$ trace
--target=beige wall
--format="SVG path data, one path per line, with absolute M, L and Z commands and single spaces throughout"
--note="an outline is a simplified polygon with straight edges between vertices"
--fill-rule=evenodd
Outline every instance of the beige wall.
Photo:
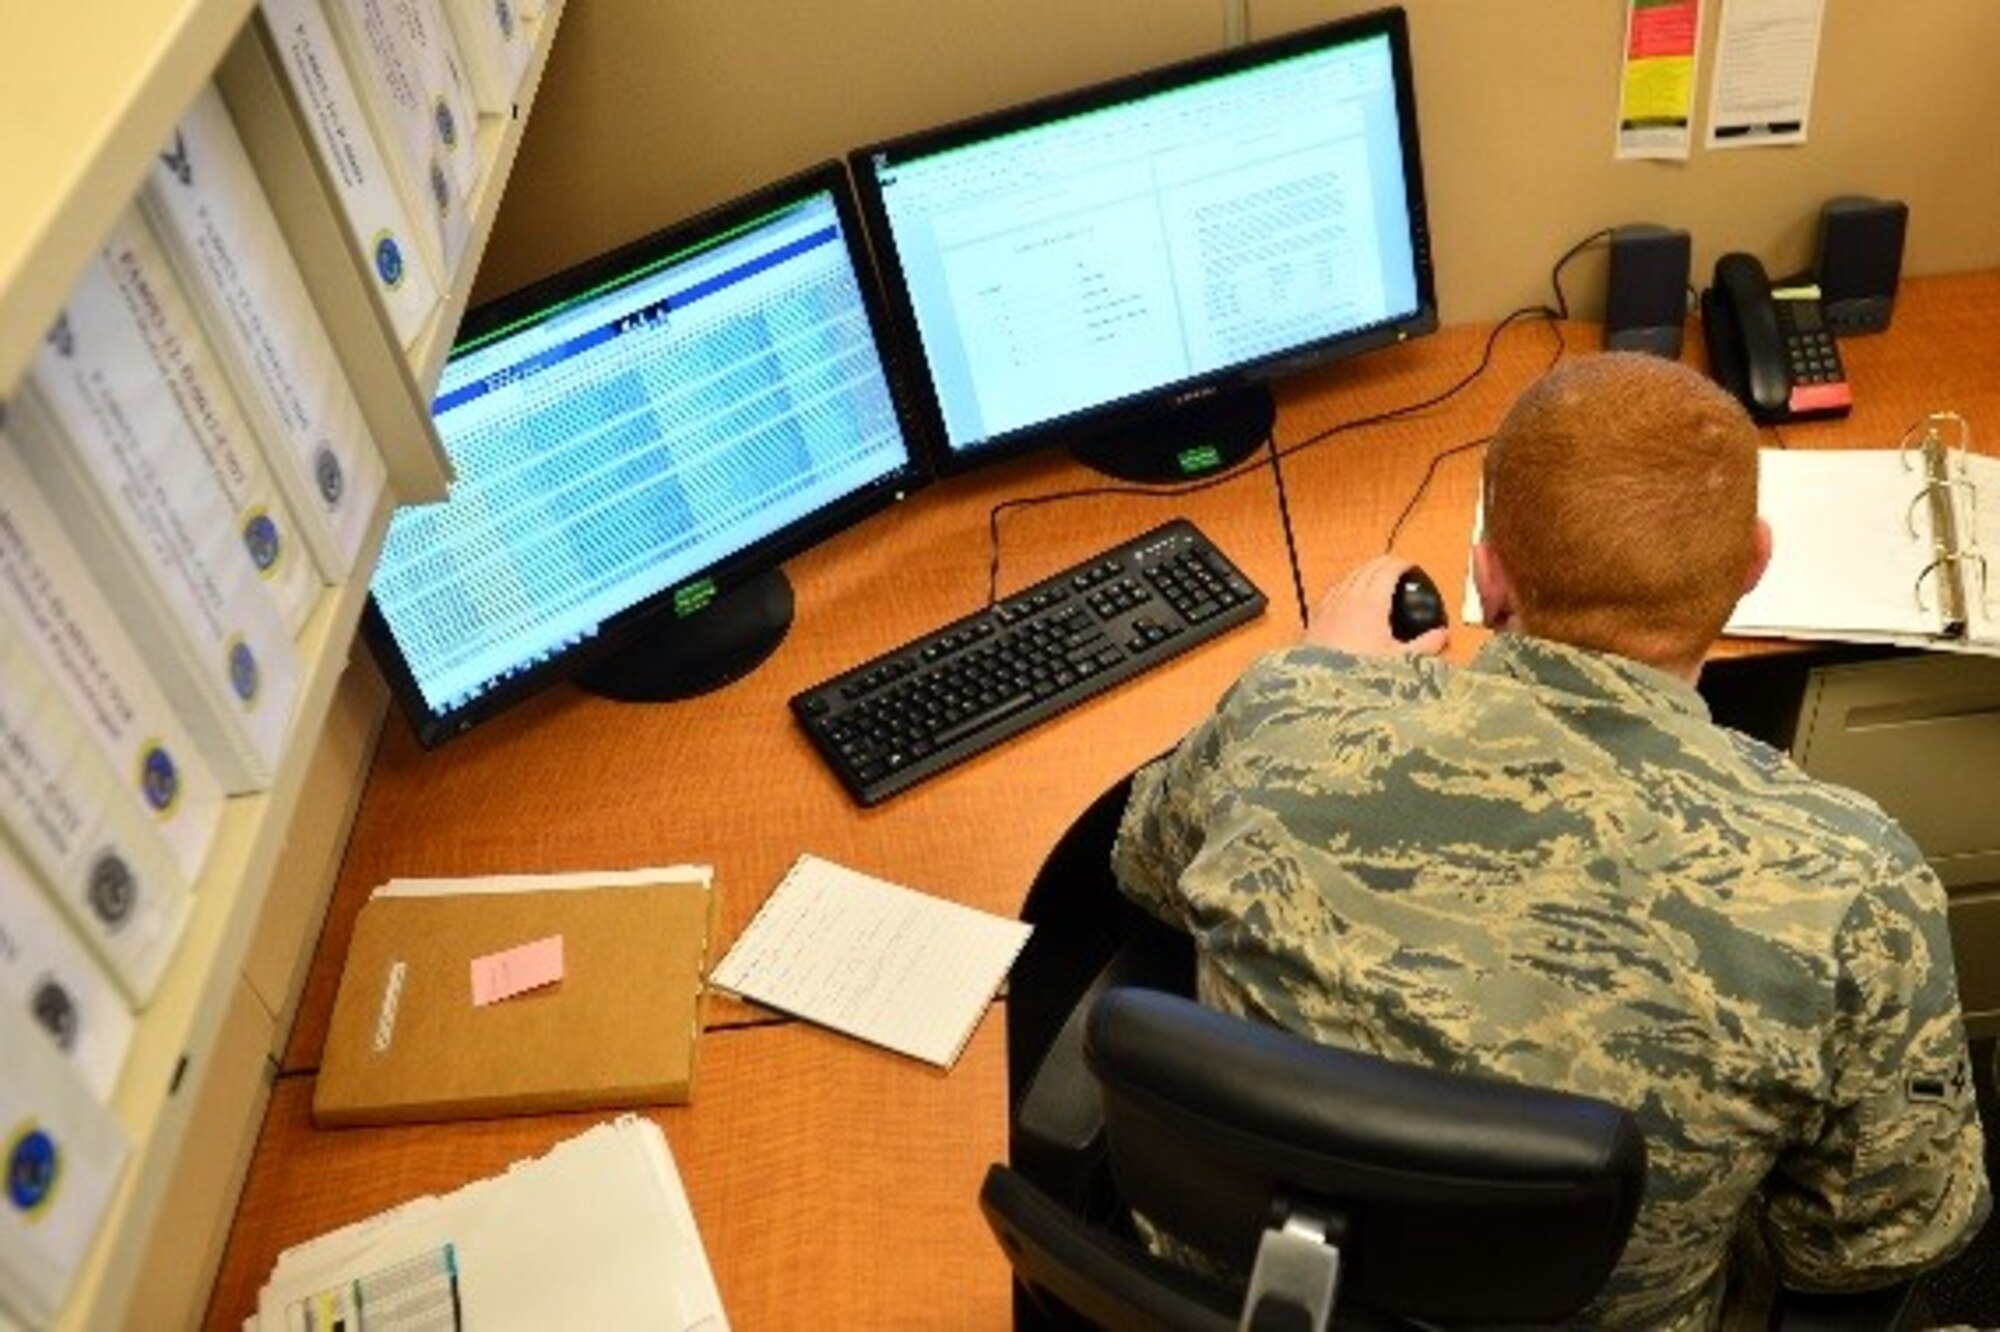
M 1944 272 L 2000 264 L 2000 5 L 1993 0 L 1828 0 L 1808 145 L 1694 154 L 1686 163 L 1616 162 L 1611 155 L 1624 6 L 1614 0 L 1408 0 L 1440 301 L 1447 322 L 1493 318 L 1516 306 L 1549 299 L 1548 269 L 1572 243 L 1601 228 L 1643 220 L 1690 230 L 1698 286 L 1721 251 L 1751 249 L 1777 274 L 1809 263 L 1819 204 L 1838 193 L 1903 198 L 1911 208 L 1905 272 Z M 1221 46 L 1226 0 L 731 0 L 572 0 L 482 271 L 479 295 L 493 295 L 803 166 L 878 138 Z M 1249 0 L 1250 35 L 1265 36 L 1372 6 L 1297 0 Z M 1563 281 L 1573 309 L 1592 315 L 1601 307 L 1602 247 L 1568 267 Z M 1697 111 L 1705 111 L 1710 54 L 1705 43 Z M 1712 40 L 1720 0 L 1706 0 L 1703 25 Z

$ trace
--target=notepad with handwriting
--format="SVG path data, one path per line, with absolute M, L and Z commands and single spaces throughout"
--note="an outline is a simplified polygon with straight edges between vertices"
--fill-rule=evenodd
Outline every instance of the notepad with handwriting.
M 955 1062 L 1031 931 L 1028 925 L 938 898 L 808 855 L 801 855 L 709 978 L 710 984 L 749 1000 L 944 1068 Z

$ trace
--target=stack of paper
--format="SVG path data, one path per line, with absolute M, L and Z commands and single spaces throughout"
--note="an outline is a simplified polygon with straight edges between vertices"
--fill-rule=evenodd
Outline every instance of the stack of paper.
M 365 1307 L 368 1327 L 476 1328 L 488 1332 L 516 1329 L 640 1327 L 688 1332 L 726 1332 L 728 1324 L 683 1186 L 662 1131 L 650 1121 L 624 1115 L 564 1142 L 546 1154 L 441 1197 L 426 1197 L 283 1252 L 260 1294 L 257 1315 L 244 1326 L 274 1332 L 361 1326 L 358 1314 Z

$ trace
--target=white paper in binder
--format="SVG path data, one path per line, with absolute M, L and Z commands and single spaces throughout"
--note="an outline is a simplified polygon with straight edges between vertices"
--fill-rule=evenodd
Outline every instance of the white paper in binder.
M 237 793 L 263 789 L 272 781 L 286 740 L 299 689 L 299 660 L 275 606 L 237 542 L 229 502 L 199 459 L 197 446 L 100 252 L 86 268 L 33 364 L 8 422 L 20 454 L 227 791 Z
M 30 1327 L 44 1325 L 56 1319 L 99 1227 L 130 1150 L 124 1130 L 108 1109 L 96 1101 L 71 1067 L 34 1029 L 25 1015 L 0 1004 L 0 1050 L 7 1051 L 6 1076 L 0 1079 L 0 1150 L 5 1150 L 5 1193 L 0 1205 L 0 1303 Z
M 339 204 L 363 265 L 404 349 L 416 345 L 442 299 L 443 279 L 430 255 L 435 246 L 423 242 L 418 224 L 431 225 L 427 214 L 412 216 L 405 208 L 389 162 L 363 110 L 360 95 L 338 49 L 319 0 L 259 0 L 265 31 Z
M 516 95 L 532 58 L 532 46 L 514 0 L 444 0 L 446 15 L 456 39 L 479 112 L 509 118 L 513 115 Z
M 0 1004 L 24 1013 L 78 1073 L 99 1101 L 109 1103 L 132 1039 L 135 1021 L 123 995 L 40 887 L 32 871 L 4 838 L 0 838 Z
M 412 38 L 405 0 L 325 0 L 327 18 L 383 155 L 388 160 L 406 213 L 421 225 L 417 236 L 444 293 L 454 292 L 461 278 L 459 269 L 470 241 L 469 212 L 464 188 L 452 163 L 449 143 L 471 133 L 470 126 L 458 126 L 422 64 L 423 54 Z
M 106 267 L 183 416 L 201 459 L 232 508 L 232 529 L 239 536 L 238 553 L 249 563 L 292 637 L 296 637 L 317 604 L 322 585 L 314 560 L 302 544 L 300 524 L 277 489 L 218 359 L 150 226 L 135 208 L 115 222 L 104 243 Z
M 115 778 L 33 657 L 9 637 L 0 634 L 0 829 L 37 874 L 82 938 L 105 963 L 135 1007 L 150 1001 L 186 926 L 192 899 L 159 838 L 113 787 Z
M 425 1197 L 285 1251 L 260 1294 L 257 1326 L 265 1332 L 306 1332 L 367 1298 L 369 1284 L 393 1282 L 402 1297 L 461 1309 L 461 1326 L 492 1332 L 553 1328 L 643 1327 L 683 1332 L 727 1332 L 728 1324 L 691 1210 L 664 1135 L 652 1121 L 628 1115 L 593 1127 L 544 1154 L 443 1196 Z
M 224 103 L 212 84 L 198 95 L 157 160 L 141 198 L 169 257 L 196 307 L 273 475 L 326 582 L 341 583 L 352 573 L 385 484 L 385 469 L 361 410 Z
M 141 656 L 4 432 L 0 432 L 0 628 L 14 633 L 50 677 L 143 820 L 158 829 L 185 882 L 195 883 L 204 867 L 222 815 L 224 796 L 218 779 L 160 689 Z

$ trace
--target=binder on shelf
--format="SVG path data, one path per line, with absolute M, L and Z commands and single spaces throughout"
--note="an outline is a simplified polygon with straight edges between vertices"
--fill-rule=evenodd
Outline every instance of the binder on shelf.
M 91 1245 L 129 1155 L 130 1143 L 115 1116 L 92 1096 L 75 1071 L 14 1007 L 0 1004 L 0 1049 L 7 1050 L 6 1072 L 0 1076 L 0 1148 L 5 1150 L 6 1193 L 0 1208 L 0 1305 L 29 1326 L 45 1326 L 58 1316 Z
M 218 779 L 160 689 L 145 662 L 5 434 L 0 431 L 0 631 L 11 633 L 39 662 L 98 749 L 132 807 L 160 833 L 183 879 L 191 885 L 201 875 L 221 819 L 224 796 Z
M 33 656 L 11 638 L 0 634 L 0 831 L 38 875 L 86 943 L 96 951 L 136 1007 L 149 1002 L 186 926 L 192 898 L 159 838 L 114 788 L 117 782 Z
M 405 350 L 417 344 L 441 300 L 442 280 L 416 223 L 428 223 L 428 216 L 413 217 L 406 209 L 384 150 L 369 124 L 357 88 L 341 56 L 319 0 L 260 0 L 263 28 L 307 132 L 314 144 L 365 269 Z
M 532 46 L 514 0 L 444 0 L 447 19 L 451 24 L 479 112 L 509 118 L 513 115 L 515 97 L 532 59 Z
M 1968 424 L 1954 413 L 1939 412 L 1914 425 L 1895 449 L 1763 450 L 1759 458 L 1760 511 L 1773 528 L 1773 559 L 1759 585 L 1740 601 L 1725 633 L 1883 643 L 2000 654 L 2000 584 L 1988 562 L 2000 554 L 2000 460 L 1971 453 Z
M 482 174 L 476 144 L 478 107 L 458 41 L 445 13 L 443 0 L 389 0 L 393 8 L 400 13 L 431 89 L 432 124 L 446 150 L 447 161 L 469 207 Z
M 330 1126 L 488 1116 L 685 1102 L 693 1094 L 704 968 L 713 931 L 713 897 L 705 865 L 601 873 L 394 881 L 379 887 L 360 910 L 341 976 L 314 1096 L 315 1121 Z M 477 1002 L 474 969 L 558 938 L 555 982 L 496 1002 Z
M 19 452 L 227 792 L 262 790 L 273 780 L 289 729 L 300 682 L 299 660 L 277 610 L 236 543 L 228 500 L 197 459 L 197 445 L 118 290 L 103 251 L 88 263 L 25 378 L 8 423 Z
M 97 1100 L 108 1105 L 133 1036 L 134 1018 L 115 982 L 86 948 L 42 890 L 30 868 L 4 839 L 0 839 L 0 1004 L 26 1014 L 33 1025 L 77 1071 Z
M 223 101 L 212 84 L 199 94 L 156 164 L 141 197 L 167 252 L 196 306 L 246 416 L 325 582 L 340 583 L 351 575 L 386 481 L 386 470 L 345 374 Z
M 369 123 L 386 157 L 406 212 L 416 224 L 417 236 L 443 293 L 453 292 L 464 276 L 459 271 L 470 239 L 470 219 L 464 187 L 451 160 L 452 145 L 471 130 L 458 125 L 413 35 L 410 0 L 325 0 L 327 17 Z
M 248 561 L 291 635 L 296 638 L 318 601 L 322 584 L 310 553 L 301 547 L 299 522 L 275 485 L 216 354 L 150 226 L 135 208 L 116 221 L 104 242 L 105 265 L 163 379 L 178 405 L 203 462 L 230 506 L 238 554 Z

